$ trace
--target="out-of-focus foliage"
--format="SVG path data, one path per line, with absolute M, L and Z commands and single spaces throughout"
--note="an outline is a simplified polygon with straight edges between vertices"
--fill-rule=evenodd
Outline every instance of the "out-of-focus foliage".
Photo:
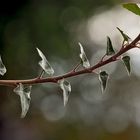
M 140 16 L 140 9 L 137 4 L 133 3 L 125 3 L 127 4 L 123 4 L 123 7 L 134 13 L 135 13 L 135 14 Z
M 7 73 L 1 78 L 8 79 L 22 79 L 33 78 L 39 75 L 40 71 L 40 67 L 38 65 L 39 58 L 36 49 L 36 45 L 41 49 L 43 53 L 49 55 L 49 61 L 54 70 L 56 75 L 62 74 L 70 70 L 76 65 L 79 60 L 79 47 L 77 43 L 81 42 L 83 45 L 91 65 L 96 64 L 106 52 L 106 35 L 110 36 L 115 50 L 118 50 L 122 42 L 120 34 L 116 31 L 116 27 L 119 27 L 133 39 L 139 32 L 139 19 L 132 14 L 120 7 L 121 2 L 126 2 L 128 1 L 110 0 L 65 0 L 61 1 L 55 0 L 32 0 L 20 1 L 12 0 L 0 5 L 0 52 L 7 69 Z M 72 91 L 70 95 L 69 101 L 66 107 L 63 106 L 61 90 L 59 86 L 50 83 L 37 85 L 32 87 L 32 97 L 31 106 L 26 117 L 23 119 L 19 119 L 20 109 L 20 103 L 12 88 L 0 87 L 0 140 L 10 140 L 11 138 L 15 140 L 47 140 L 60 140 L 58 139 L 65 140 L 86 140 L 125 140 L 139 140 L 140 138 L 139 132 L 140 122 L 140 95 L 139 93 L 140 89 L 139 84 L 140 80 L 139 75 L 140 67 L 139 50 L 135 49 L 129 52 L 132 63 L 132 73 L 131 78 L 127 76 L 122 63 L 113 63 L 101 68 L 102 71 L 107 70 L 110 77 L 105 94 L 101 95 L 100 84 L 97 76 L 93 75 L 88 75 L 75 77 L 68 79 L 72 87 Z

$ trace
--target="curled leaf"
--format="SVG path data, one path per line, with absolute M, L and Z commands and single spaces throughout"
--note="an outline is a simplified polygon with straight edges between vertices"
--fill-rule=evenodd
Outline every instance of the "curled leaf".
M 132 12 L 135 14 L 140 16 L 140 9 L 137 4 L 133 3 L 125 3 L 124 5 L 123 3 L 123 7 Z
M 99 74 L 99 79 L 101 84 L 102 94 L 104 92 L 107 86 L 108 78 L 109 78 L 109 74 L 105 71 L 101 71 Z
M 54 70 L 53 69 L 47 60 L 44 54 L 37 48 L 36 48 L 38 52 L 39 56 L 43 59 L 40 61 L 39 60 L 39 64 L 44 71 L 49 75 L 53 75 L 54 74 Z
M 115 54 L 115 51 L 114 51 L 112 43 L 110 38 L 107 36 L 107 46 L 106 55 L 111 55 Z
M 67 104 L 70 92 L 71 92 L 71 86 L 69 82 L 63 79 L 61 80 L 58 81 L 58 82 L 60 86 L 60 87 L 63 91 L 63 98 L 64 106 Z
M 0 57 L 0 75 L 4 75 L 6 72 L 7 71 L 5 66 L 2 61 L 1 56 Z
M 80 52 L 81 52 L 79 56 L 80 56 L 83 67 L 88 68 L 90 67 L 90 64 L 88 59 L 85 53 L 82 45 L 81 44 L 80 42 L 79 44 L 80 48 Z
M 126 40 L 128 42 L 130 38 L 129 36 L 125 34 L 122 30 L 117 27 L 117 28 L 121 34 L 125 42 Z
M 30 104 L 31 96 L 30 98 L 31 88 L 33 86 L 24 86 L 21 82 L 14 90 L 15 93 L 20 96 L 21 107 L 22 111 L 21 114 L 21 118 L 24 118 L 26 115 L 28 111 Z
M 130 57 L 129 56 L 125 56 L 121 58 L 123 59 L 122 60 L 125 66 L 129 76 L 130 76 L 131 72 Z

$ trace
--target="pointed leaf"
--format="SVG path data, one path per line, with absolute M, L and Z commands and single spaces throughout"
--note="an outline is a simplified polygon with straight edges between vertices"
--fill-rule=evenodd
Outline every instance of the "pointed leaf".
M 130 57 L 129 56 L 125 56 L 121 58 L 123 59 L 122 60 L 125 66 L 129 76 L 130 76 L 131 72 Z
M 54 74 L 54 70 L 53 69 L 47 60 L 44 54 L 37 48 L 36 48 L 38 52 L 39 56 L 43 59 L 40 61 L 39 60 L 39 64 L 44 71 L 49 75 L 52 76 Z
M 26 115 L 28 111 L 30 104 L 31 96 L 30 98 L 31 88 L 33 86 L 24 86 L 24 85 L 20 83 L 14 90 L 15 93 L 20 96 L 21 107 L 22 111 L 21 114 L 21 118 L 24 118 Z
M 70 92 L 71 92 L 71 86 L 69 82 L 63 79 L 61 80 L 58 81 L 58 82 L 60 86 L 60 87 L 63 91 L 63 98 L 64 106 L 67 104 Z
M 115 54 L 115 51 L 114 51 L 112 43 L 110 38 L 107 36 L 107 46 L 106 55 L 111 55 Z
M 109 76 L 107 72 L 105 71 L 101 71 L 99 74 L 99 79 L 101 84 L 102 94 L 104 92 L 107 86 L 107 84 Z
M 83 67 L 88 68 L 90 67 L 90 64 L 88 59 L 85 53 L 82 45 L 81 44 L 80 42 L 79 44 L 80 48 L 80 52 L 81 52 L 79 56 L 80 56 Z
M 7 71 L 5 66 L 2 61 L 1 56 L 0 57 L 0 75 L 4 75 L 6 72 Z
M 140 9 L 137 4 L 133 3 L 125 3 L 124 5 L 123 3 L 123 7 L 132 12 L 135 14 L 140 16 Z
M 130 37 L 123 32 L 122 30 L 117 27 L 117 28 L 121 34 L 124 40 L 125 41 L 129 41 Z

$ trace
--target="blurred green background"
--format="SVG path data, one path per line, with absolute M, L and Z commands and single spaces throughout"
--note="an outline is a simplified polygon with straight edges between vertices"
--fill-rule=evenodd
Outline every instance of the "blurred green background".
M 115 49 L 119 49 L 122 39 L 115 27 L 119 27 L 123 30 L 133 39 L 140 33 L 140 18 L 121 7 L 121 2 L 127 2 L 129 1 L 113 0 L 58 0 L 24 0 L 18 1 L 14 0 L 10 1 L 5 0 L 4 2 L 0 4 L 0 52 L 3 61 L 7 69 L 7 73 L 0 79 L 23 79 L 34 78 L 39 74 L 41 70 L 38 64 L 40 59 L 35 48 L 38 47 L 45 54 L 55 71 L 55 75 L 59 75 L 67 72 L 75 66 L 79 60 L 79 49 L 78 42 L 82 43 L 89 59 L 92 65 L 99 61 L 105 52 L 106 46 L 106 36 L 109 35 L 112 39 Z M 105 69 L 110 73 L 110 77 L 107 90 L 103 96 L 101 93 L 100 84 L 96 75 L 85 75 L 67 79 L 71 82 L 72 90 L 67 106 L 63 108 L 63 103 L 62 92 L 58 85 L 48 83 L 33 86 L 31 97 L 31 105 L 28 114 L 24 119 L 20 119 L 20 114 L 21 110 L 19 97 L 14 93 L 12 88 L 0 86 L 0 140 L 87 140 L 140 140 L 140 84 L 140 62 L 139 58 L 140 52 L 139 50 L 134 50 L 128 52 L 132 59 L 132 74 L 129 78 L 122 63 L 111 64 L 100 69 Z M 135 2 L 134 0 L 128 2 Z

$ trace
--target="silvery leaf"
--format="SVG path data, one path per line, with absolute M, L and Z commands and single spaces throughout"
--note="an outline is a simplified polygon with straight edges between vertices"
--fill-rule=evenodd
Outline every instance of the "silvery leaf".
M 114 51 L 112 43 L 110 38 L 108 36 L 107 38 L 107 46 L 106 55 L 111 55 L 115 54 L 115 51 Z
M 71 92 L 71 86 L 69 82 L 63 79 L 61 80 L 58 81 L 58 82 L 60 86 L 60 87 L 63 91 L 63 98 L 64 106 L 67 104 L 70 92 Z
M 4 75 L 6 72 L 7 71 L 5 66 L 2 61 L 1 56 L 0 57 L 0 75 Z
M 28 111 L 30 104 L 31 96 L 30 98 L 31 88 L 33 86 L 26 86 L 21 83 L 14 89 L 14 91 L 15 93 L 20 96 L 21 107 L 22 111 L 21 114 L 21 118 L 24 118 L 26 115 Z
M 36 48 L 38 52 L 39 56 L 43 59 L 40 61 L 39 60 L 39 64 L 44 71 L 49 75 L 50 75 L 50 76 L 54 74 L 54 70 L 53 69 L 47 60 L 44 54 L 37 48 Z
M 129 41 L 130 39 L 130 37 L 124 33 L 121 29 L 117 27 L 117 28 L 121 34 L 124 40 L 125 41 Z
M 122 60 L 125 66 L 129 76 L 130 76 L 131 72 L 130 57 L 129 56 L 125 56 L 121 58 L 123 59 Z
M 99 74 L 99 79 L 101 84 L 102 94 L 104 92 L 107 86 L 107 84 L 109 76 L 107 72 L 105 71 L 101 71 Z
M 88 68 L 90 67 L 90 64 L 88 59 L 85 53 L 82 45 L 81 44 L 80 42 L 79 44 L 80 48 L 80 52 L 81 52 L 79 56 L 80 56 L 82 63 L 83 67 Z

